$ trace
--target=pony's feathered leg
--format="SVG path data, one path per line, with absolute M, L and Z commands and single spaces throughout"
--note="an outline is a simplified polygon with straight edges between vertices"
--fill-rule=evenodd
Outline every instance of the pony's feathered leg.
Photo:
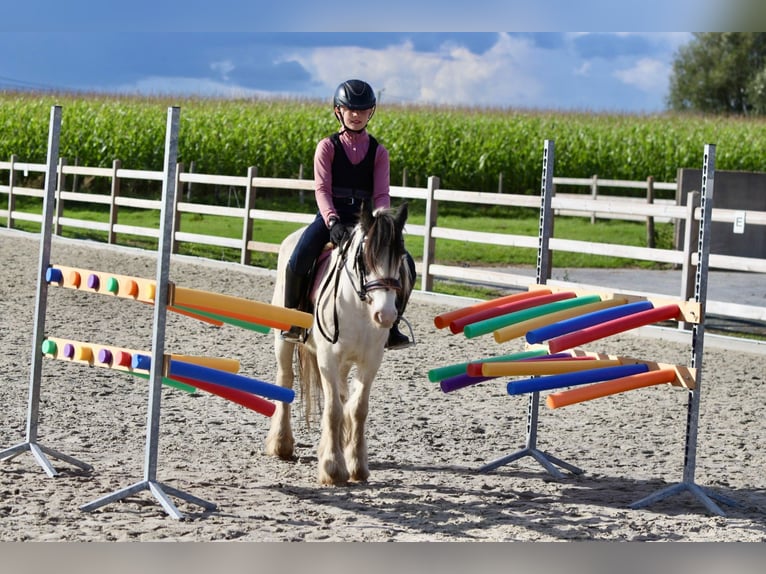
M 344 451 L 346 463 L 351 481 L 366 481 L 369 476 L 367 445 L 365 434 L 369 405 L 369 397 L 374 375 L 369 377 L 365 377 L 361 381 L 358 377 L 354 382 L 353 391 L 345 406 L 344 413 Z
M 336 368 L 330 368 L 326 365 L 320 365 L 320 370 L 324 400 L 321 436 L 318 447 L 318 479 L 321 484 L 342 484 L 348 482 L 349 475 L 341 446 L 343 419 L 343 400 L 340 383 L 340 374 Z
M 284 459 L 289 459 L 293 457 L 294 449 L 294 439 L 291 427 L 291 405 L 280 401 L 276 401 L 276 409 L 271 418 L 270 429 L 265 440 L 265 452 L 270 455 L 277 456 Z M 295 345 L 281 340 L 277 333 L 275 344 L 275 352 L 277 360 L 277 367 L 276 384 L 286 388 L 292 388 L 294 380 L 293 357 Z

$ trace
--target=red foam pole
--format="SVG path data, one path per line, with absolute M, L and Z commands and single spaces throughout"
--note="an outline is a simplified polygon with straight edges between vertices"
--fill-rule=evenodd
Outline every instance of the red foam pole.
M 513 294 L 477 303 L 473 305 L 440 314 L 434 317 L 434 324 L 439 329 L 446 327 L 454 320 L 460 317 L 485 309 L 511 302 L 539 296 L 552 293 L 550 289 L 541 289 L 537 290 Z
M 466 325 L 519 311 L 570 298 L 574 298 L 576 294 L 569 292 L 559 292 L 507 303 L 490 308 L 481 310 L 456 319 L 450 322 L 449 327 L 452 333 L 456 334 L 462 332 Z
M 568 349 L 642 326 L 665 320 L 673 319 L 679 315 L 680 311 L 679 306 L 674 304 L 664 306 L 643 311 L 609 321 L 550 339 L 548 343 L 549 352 L 554 353 Z
M 276 406 L 271 402 L 258 396 L 247 392 L 186 377 L 174 375 L 168 378 L 187 384 L 236 403 L 266 416 L 271 417 L 275 411 Z

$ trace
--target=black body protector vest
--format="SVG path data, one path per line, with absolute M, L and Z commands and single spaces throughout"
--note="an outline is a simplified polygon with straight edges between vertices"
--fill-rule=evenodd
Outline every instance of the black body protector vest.
M 355 165 L 348 158 L 341 142 L 339 133 L 335 133 L 330 138 L 334 146 L 335 150 L 332 166 L 332 193 L 334 202 L 343 205 L 353 205 L 372 199 L 374 183 L 374 164 L 378 143 L 374 137 L 369 136 L 370 142 L 367 153 L 361 162 Z

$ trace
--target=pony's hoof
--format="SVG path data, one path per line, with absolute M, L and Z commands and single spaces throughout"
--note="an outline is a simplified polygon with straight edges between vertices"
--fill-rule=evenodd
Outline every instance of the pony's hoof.
M 318 480 L 321 485 L 346 485 L 349 481 L 349 472 L 344 468 L 340 468 L 336 465 L 328 465 L 334 467 L 329 469 L 320 469 L 318 473 Z
M 365 469 L 363 470 L 361 469 L 350 473 L 350 480 L 354 482 L 363 483 L 368 481 L 369 475 L 369 471 Z
M 293 459 L 294 453 L 294 443 L 291 441 L 285 441 L 271 440 L 267 439 L 265 445 L 265 453 L 268 455 L 277 457 L 284 460 L 289 460 Z

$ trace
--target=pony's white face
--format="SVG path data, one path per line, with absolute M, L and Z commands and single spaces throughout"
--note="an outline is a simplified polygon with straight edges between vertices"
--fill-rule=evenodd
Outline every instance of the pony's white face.
M 399 315 L 395 304 L 396 298 L 396 291 L 389 289 L 376 289 L 368 293 L 368 302 L 370 315 L 373 322 L 382 329 L 390 329 Z
M 405 286 L 403 280 L 408 281 L 408 277 L 402 277 L 404 248 L 402 231 L 407 215 L 406 204 L 396 211 L 384 210 L 375 216 L 369 215 L 361 216 L 360 225 L 356 235 L 355 242 L 363 243 L 363 249 L 358 252 L 356 264 L 362 280 L 360 296 L 364 294 L 372 322 L 382 329 L 391 329 L 398 316 L 396 302 L 397 294 Z

